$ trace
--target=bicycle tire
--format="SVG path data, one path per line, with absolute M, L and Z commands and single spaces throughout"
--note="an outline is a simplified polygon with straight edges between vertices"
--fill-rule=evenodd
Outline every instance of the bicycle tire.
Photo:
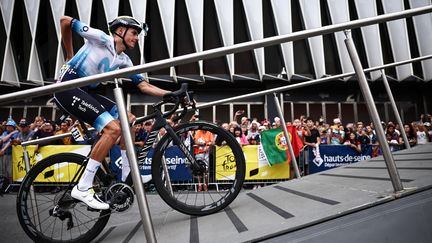
M 206 190 L 199 192 L 201 182 L 196 183 L 197 177 L 199 181 L 201 178 L 192 175 L 192 170 L 188 164 L 183 164 L 183 174 L 189 173 L 187 180 L 179 181 L 179 178 L 174 178 L 169 171 L 168 178 L 163 171 L 163 157 L 172 144 L 172 138 L 168 134 L 162 137 L 156 147 L 152 160 L 152 178 L 156 189 L 163 200 L 174 209 L 178 211 L 189 215 L 202 216 L 214 213 L 223 209 L 231 203 L 237 196 L 242 188 L 245 175 L 245 159 L 241 147 L 237 141 L 230 133 L 215 125 L 207 122 L 197 121 L 199 122 L 188 123 L 182 124 L 174 128 L 175 133 L 186 142 L 188 134 L 200 130 L 204 130 L 212 133 L 217 136 L 216 143 L 222 146 L 213 146 L 214 151 L 209 152 L 209 173 Z M 221 170 L 221 162 L 224 158 L 229 158 L 231 168 L 227 175 Z M 218 190 L 219 183 L 223 183 L 224 190 Z M 176 168 L 182 164 L 170 161 L 171 165 L 175 164 Z M 169 178 L 172 187 L 166 186 Z M 198 190 L 195 189 L 198 184 Z M 222 161 L 222 166 L 225 165 Z M 232 170 L 235 166 L 235 171 Z M 206 184 L 205 181 L 202 185 Z
M 63 153 L 50 156 L 37 163 L 27 174 L 23 180 L 18 193 L 17 202 L 17 213 L 19 221 L 26 234 L 35 242 L 89 242 L 96 237 L 105 228 L 110 216 L 110 210 L 97 211 L 88 211 L 86 205 L 81 202 L 70 203 L 70 216 L 77 225 L 68 230 L 63 227 L 65 224 L 67 228 L 67 219 L 62 220 L 58 217 L 52 216 L 50 210 L 55 206 L 56 202 L 68 187 L 69 183 L 77 172 L 76 171 L 83 163 L 86 158 L 82 155 L 70 153 Z M 100 169 L 96 172 L 95 183 L 100 182 L 104 172 Z M 55 194 L 45 191 L 53 188 L 61 188 Z M 84 218 L 93 226 L 89 227 L 83 222 L 79 220 Z M 32 185 L 35 196 L 35 200 L 31 200 L 31 191 Z M 35 180 L 41 176 L 44 176 L 44 180 L 49 182 L 42 182 Z M 62 181 L 57 178 L 66 175 L 68 179 Z M 36 203 L 37 207 L 32 207 L 32 203 Z M 46 230 L 41 227 L 47 226 Z M 72 170 L 75 166 L 75 171 Z M 96 217 L 92 218 L 93 214 Z M 58 170 L 56 174 L 55 170 Z

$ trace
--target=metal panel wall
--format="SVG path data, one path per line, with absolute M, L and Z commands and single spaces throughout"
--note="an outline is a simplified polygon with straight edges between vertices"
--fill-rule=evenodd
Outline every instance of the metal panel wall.
M 0 85 L 43 85 L 48 81 L 55 79 L 64 60 L 60 32 L 59 19 L 66 12 L 81 20 L 105 31 L 107 27 L 103 20 L 109 21 L 118 15 L 131 14 L 140 21 L 152 23 L 149 37 L 140 37 L 139 45 L 140 55 L 136 55 L 135 63 L 151 62 L 161 58 L 150 55 L 145 47 L 151 44 L 151 50 L 167 50 L 167 57 L 174 57 L 183 44 L 193 48 L 197 51 L 203 51 L 206 46 L 228 46 L 234 44 L 234 36 L 241 35 L 242 40 L 255 40 L 263 38 L 265 33 L 287 34 L 293 31 L 321 27 L 323 19 L 331 23 L 338 23 L 403 10 L 407 7 L 413 8 L 432 4 L 430 0 L 356 0 L 352 1 L 344 0 L 272 0 L 268 3 L 261 0 L 108 0 L 0 0 L 1 20 L 0 27 L 6 31 L 0 37 L 6 41 L 0 46 L 3 60 L 0 76 Z M 432 14 L 413 17 L 412 25 L 405 20 L 393 21 L 385 24 L 386 28 L 381 28 L 376 25 L 361 28 L 361 36 L 353 36 L 358 46 L 364 47 L 364 62 L 369 67 L 382 65 L 389 55 L 396 61 L 409 59 L 415 52 L 422 56 L 432 54 Z M 339 57 L 342 72 L 352 72 L 352 67 L 345 49 L 343 33 L 335 33 L 336 48 L 324 41 L 322 36 L 306 39 L 307 49 L 305 54 L 310 60 L 310 77 L 321 77 L 326 75 L 326 68 L 330 73 L 332 66 L 326 67 L 324 49 L 329 50 Z M 279 58 L 278 63 L 284 66 L 277 79 L 300 81 L 304 73 L 296 75 L 294 67 L 296 61 L 292 42 L 280 45 L 280 56 L 270 58 Z M 416 76 L 428 81 L 432 79 L 432 60 L 424 61 L 415 69 L 409 64 L 396 68 L 396 76 L 391 78 L 398 80 L 416 80 Z M 266 61 L 265 48 L 260 48 L 253 51 L 252 59 L 247 62 L 256 64 L 237 70 L 257 76 L 256 80 L 271 79 L 271 74 L 266 75 L 265 65 Z M 212 74 L 215 79 L 229 75 L 234 82 L 241 82 L 245 76 L 234 68 L 234 55 L 232 54 L 219 62 L 226 65 L 212 65 Z M 57 38 L 58 44 L 47 49 L 53 54 L 44 56 L 38 50 L 38 37 L 44 34 L 51 39 Z M 151 75 L 154 80 L 177 81 L 176 71 L 174 67 Z M 185 79 L 194 80 L 203 80 L 211 75 L 206 74 L 203 67 L 203 61 L 199 61 L 197 70 Z M 234 21 L 240 15 L 245 15 L 241 27 L 244 33 L 234 33 Z M 24 49 L 13 42 L 20 34 L 27 36 Z M 216 41 L 204 37 L 208 31 L 215 31 L 220 39 Z M 190 27 L 191 33 L 178 32 L 175 26 Z M 371 80 L 377 80 L 380 76 L 379 71 L 370 74 Z M 157 6 L 159 13 L 149 12 L 149 6 Z M 269 20 L 273 21 L 274 30 L 267 31 Z M 37 25 L 47 22 L 54 24 L 49 28 Z M 104 7 L 104 11 L 91 8 L 96 5 Z M 23 28 L 11 28 L 15 24 L 24 24 Z M 152 31 L 156 32 L 160 31 L 161 35 L 151 35 Z M 292 15 L 297 12 L 301 13 L 299 18 Z M 179 11 L 181 16 L 187 17 L 175 18 Z M 15 6 L 24 6 L 25 10 L 19 9 Z M 24 51 L 26 61 L 21 60 Z M 242 9 L 234 7 L 241 3 Z M 385 42 L 381 40 L 381 36 L 386 36 Z M 41 5 L 45 14 L 41 16 Z M 408 33 L 415 33 L 415 36 L 408 36 Z M 131 13 L 125 10 L 125 4 Z M 383 52 L 382 48 L 392 52 Z M 184 21 L 179 25 L 176 21 Z M 206 44 L 213 41 L 212 45 Z

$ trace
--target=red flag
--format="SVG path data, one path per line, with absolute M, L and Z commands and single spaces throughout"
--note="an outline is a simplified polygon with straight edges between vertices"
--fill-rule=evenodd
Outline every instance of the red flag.
M 304 145 L 302 141 L 298 135 L 296 128 L 293 126 L 288 125 L 287 128 L 287 129 L 290 134 L 290 139 L 293 150 L 296 157 L 299 156 L 300 152 L 302 149 Z M 289 151 L 287 149 L 287 155 L 289 159 L 290 162 L 291 160 L 291 159 Z

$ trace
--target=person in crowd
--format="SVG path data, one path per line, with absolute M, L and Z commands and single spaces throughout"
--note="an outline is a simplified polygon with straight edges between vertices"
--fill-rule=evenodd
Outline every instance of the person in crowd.
M 305 133 L 305 131 L 301 121 L 299 120 L 301 119 L 296 119 L 294 120 L 292 125 L 295 127 L 298 137 L 303 141 Z
M 195 132 L 194 137 L 194 152 L 196 160 L 200 160 L 205 163 L 206 163 L 208 169 L 209 163 L 209 155 L 211 146 L 214 145 L 215 139 L 214 134 L 209 131 L 203 130 L 199 130 Z M 208 173 L 205 173 L 202 179 L 201 176 L 197 176 L 198 184 L 198 191 L 208 191 Z M 241 130 L 238 126 L 236 129 L 238 129 L 241 133 Z
M 423 123 L 418 123 L 417 125 L 417 129 L 416 133 L 417 143 L 418 145 L 422 145 L 427 143 L 429 142 L 428 135 L 428 134 L 425 127 Z
M 229 124 L 229 130 L 233 135 L 234 133 L 234 129 L 238 127 L 240 128 L 239 124 L 235 121 L 231 121 Z
M 60 128 L 59 130 L 55 132 L 55 135 L 65 134 L 70 132 L 70 130 L 69 123 L 66 121 L 64 121 L 60 123 Z M 59 144 L 64 145 L 72 145 L 73 143 L 72 137 L 71 136 L 67 136 L 58 141 Z
M 425 122 L 424 125 L 428 135 L 428 141 L 431 142 L 432 142 L 432 129 L 431 122 Z M 428 116 L 430 116 L 429 113 Z
M 356 139 L 356 134 L 352 132 L 350 132 L 348 136 L 349 137 L 348 139 L 344 141 L 344 145 L 347 145 L 354 149 L 358 152 L 360 153 L 362 151 L 361 148 L 361 143 L 360 141 Z
M 2 176 L 4 180 L 2 183 L 6 185 L 12 181 L 12 146 L 13 142 L 12 141 L 16 139 L 18 135 L 19 131 L 16 129 L 16 125 L 15 121 L 10 118 L 5 125 L 5 130 L 2 134 L 0 138 L 0 144 L 1 142 L 0 151 L 0 176 Z M 4 193 L 2 190 L 0 193 Z
M 229 131 L 230 126 L 229 125 L 229 124 L 225 122 L 226 123 L 222 123 L 221 127 L 226 131 Z
M 55 134 L 53 122 L 48 120 L 46 120 L 42 125 L 34 134 L 32 138 L 32 140 L 37 139 L 53 136 Z M 52 142 L 42 142 L 36 145 L 35 153 L 38 153 L 41 147 L 52 144 Z
M 333 121 L 333 125 L 330 127 L 329 132 L 329 144 L 335 145 L 339 145 L 343 143 L 344 136 L 345 134 L 343 129 L 341 129 L 341 122 L 339 118 L 335 118 Z
M 315 157 L 313 162 L 317 162 L 321 163 L 322 159 L 320 155 L 320 150 L 319 146 L 321 142 L 320 134 L 317 128 L 315 128 L 313 119 L 309 117 L 305 118 L 306 123 L 305 126 L 305 131 L 303 139 L 303 144 L 311 147 L 313 153 Z
M 258 130 L 260 124 L 256 121 L 252 121 L 249 129 L 247 135 L 247 137 L 249 144 L 254 145 L 258 145 L 260 142 L 260 134 Z
M 233 134 L 236 139 L 239 143 L 239 144 L 243 146 L 244 145 L 248 145 L 249 143 L 247 137 L 243 134 L 241 129 L 240 127 L 236 127 L 235 129 L 234 127 L 234 132 Z
M 410 145 L 411 146 L 415 146 L 417 144 L 417 140 L 416 131 L 415 133 L 414 129 L 411 124 L 407 123 L 408 124 L 404 124 L 404 130 L 408 140 L 408 142 Z M 399 144 L 404 144 L 403 138 L 402 135 L 399 139 Z
M 37 132 L 44 123 L 44 119 L 45 120 L 42 116 L 37 116 L 34 118 L 34 122 L 31 125 L 31 130 L 32 128 L 33 132 Z
M 357 131 L 355 135 L 356 135 L 356 139 L 359 141 L 362 146 L 366 145 L 371 144 L 371 143 L 370 139 L 366 130 L 366 128 L 362 128 L 361 130 L 357 129 Z
M 136 123 L 134 127 L 134 133 L 135 135 L 134 144 L 137 150 L 140 150 L 144 145 L 145 140 L 147 135 L 145 129 L 144 131 L 143 124 L 141 123 Z
M 234 119 L 232 120 L 238 123 L 239 119 L 240 119 L 241 122 L 240 116 L 241 118 L 242 114 L 243 116 L 245 112 L 244 110 L 237 110 L 234 114 Z
M 314 126 L 314 122 L 312 118 L 308 117 L 309 118 L 305 118 L 306 122 L 306 124 L 304 130 L 305 130 L 303 142 L 306 145 L 310 146 L 314 148 L 321 144 L 321 140 L 319 131 Z
M 327 132 L 328 130 L 327 128 L 323 127 L 320 130 L 320 144 L 325 144 L 325 145 L 329 144 L 330 140 Z
M 367 125 L 369 126 L 366 126 L 366 134 L 368 135 L 370 142 L 370 144 L 376 145 L 377 143 L 377 137 L 374 130 L 373 131 L 373 127 L 371 125 Z
M 282 123 L 281 125 L 281 119 L 279 117 L 275 117 L 274 120 L 274 126 L 272 127 L 277 128 L 281 127 Z
M 386 129 L 386 138 L 388 143 L 393 145 L 397 145 L 399 144 L 399 140 L 400 136 L 399 135 L 395 130 L 395 125 L 392 123 L 388 123 Z
M 19 127 L 20 131 L 16 139 L 14 140 L 14 144 L 18 145 L 24 142 L 31 140 L 34 134 L 33 130 L 31 130 L 30 125 L 25 118 L 22 118 L 19 123 Z
M 359 121 L 359 123 L 358 121 L 355 127 L 356 135 L 357 137 L 361 136 L 362 132 L 366 130 L 365 129 L 363 122 Z

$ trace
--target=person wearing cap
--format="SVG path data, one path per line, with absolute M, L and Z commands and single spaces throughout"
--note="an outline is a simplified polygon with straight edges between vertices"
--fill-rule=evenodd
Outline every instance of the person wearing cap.
M 6 129 L 2 134 L 0 138 L 1 145 L 0 152 L 0 176 L 2 176 L 7 179 L 7 183 L 8 182 L 12 181 L 12 142 L 18 135 L 19 130 L 16 130 L 16 122 L 11 119 L 9 119 L 6 124 Z
M 329 144 L 335 145 L 339 145 L 343 143 L 343 138 L 344 140 L 345 133 L 341 124 L 341 120 L 339 118 L 335 118 L 333 121 L 333 125 L 330 127 L 329 132 Z
M 24 118 L 20 120 L 19 125 L 20 131 L 18 135 L 16 140 L 16 144 L 20 144 L 23 142 L 25 142 L 31 140 L 34 134 L 34 131 L 30 128 L 30 124 Z

